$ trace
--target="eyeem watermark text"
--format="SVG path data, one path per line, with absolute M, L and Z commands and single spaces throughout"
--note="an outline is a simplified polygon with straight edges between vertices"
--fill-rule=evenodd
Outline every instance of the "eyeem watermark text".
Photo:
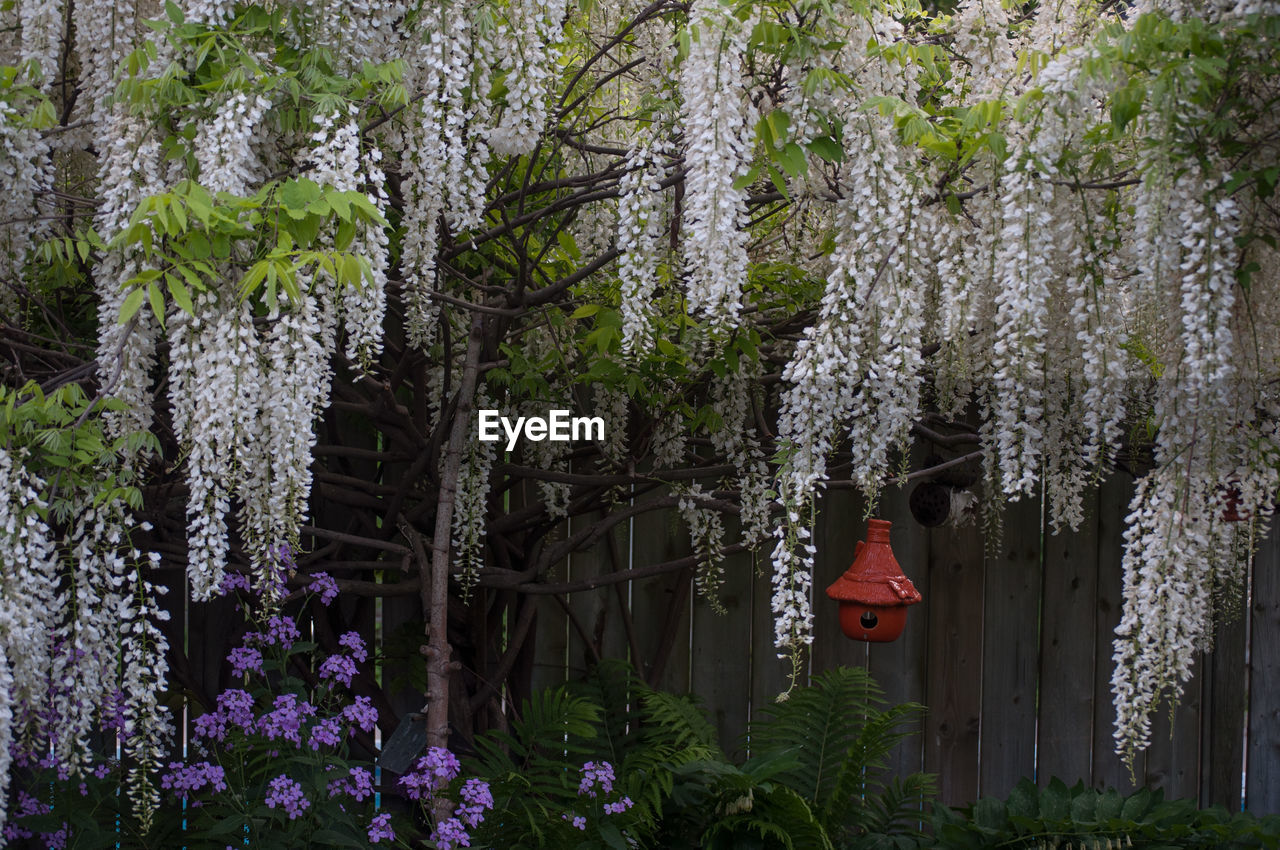
M 513 451 L 519 439 L 523 438 L 538 442 L 545 440 L 557 441 L 604 440 L 604 421 L 602 417 L 571 417 L 569 410 L 550 409 L 548 417 L 535 416 L 510 418 L 503 416 L 498 409 L 479 409 L 478 414 L 478 438 L 482 441 L 499 441 L 504 432 L 507 440 L 506 451 Z

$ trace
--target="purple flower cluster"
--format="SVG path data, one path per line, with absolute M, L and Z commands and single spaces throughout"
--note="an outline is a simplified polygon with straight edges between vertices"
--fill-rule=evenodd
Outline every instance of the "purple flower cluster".
M 161 788 L 174 791 L 178 797 L 185 799 L 193 792 L 197 792 L 208 786 L 212 792 L 227 791 L 225 770 L 220 766 L 204 761 L 188 765 L 177 762 L 169 763 L 169 772 L 161 776 Z
M 461 801 L 453 814 L 469 826 L 473 827 L 479 825 L 484 819 L 484 812 L 493 809 L 494 801 L 488 782 L 475 778 L 466 781 L 460 791 Z
M 219 586 L 218 591 L 220 595 L 226 596 L 236 590 L 241 590 L 247 594 L 251 592 L 251 589 L 248 577 L 244 574 L 232 572 L 226 572 Z
M 263 658 L 260 650 L 254 647 L 239 647 L 232 650 L 228 656 L 228 660 L 232 666 L 232 674 L 237 677 L 241 677 L 251 672 L 263 673 Z
M 335 580 L 326 572 L 320 572 L 313 575 L 312 580 L 307 586 L 309 593 L 318 594 L 322 605 L 329 606 L 339 593 L 338 587 Z
M 606 814 L 621 814 L 631 808 L 634 804 L 632 800 L 628 796 L 624 796 L 621 800 L 611 803 L 605 803 L 603 807 Z
M 342 741 L 342 732 L 338 717 L 330 717 L 317 722 L 312 727 L 308 743 L 312 751 L 317 751 L 323 746 L 337 747 Z
M 246 732 L 250 732 L 254 729 L 253 708 L 253 697 L 242 689 L 228 689 L 217 697 L 217 709 L 200 716 L 195 721 L 195 737 L 221 741 L 225 739 L 229 727 L 238 727 Z
M 581 777 L 578 792 L 580 796 L 586 794 L 593 798 L 597 796 L 597 785 L 600 792 L 607 794 L 612 791 L 615 778 L 614 770 L 609 762 L 603 761 L 598 763 L 587 761 L 581 769 Z
M 17 809 L 12 812 L 9 822 L 3 827 L 3 836 L 6 843 L 15 841 L 19 839 L 29 839 L 33 837 L 32 832 L 19 826 L 14 822 L 34 815 L 47 814 L 52 808 L 25 791 L 19 790 L 17 794 Z
M 298 695 L 290 693 L 275 697 L 273 710 L 262 715 L 258 722 L 259 730 L 270 740 L 284 739 L 292 742 L 297 746 L 301 746 L 300 731 L 306 718 L 316 716 L 316 708 L 305 700 L 299 700 Z
M 310 806 L 310 802 L 306 797 L 300 784 L 283 774 L 271 780 L 265 802 L 269 808 L 281 807 L 291 820 L 296 819 Z
M 571 822 L 573 827 L 584 832 L 586 828 L 586 818 L 578 815 L 573 815 Z M 562 815 L 562 820 L 570 820 L 571 816 L 567 813 Z
M 373 794 L 373 787 L 372 776 L 366 768 L 359 767 L 349 768 L 348 776 L 331 781 L 328 785 L 328 796 L 332 798 L 341 794 L 349 796 L 358 801 L 362 801 Z
M 337 682 L 349 687 L 352 679 L 357 671 L 356 664 L 351 658 L 344 655 L 331 655 L 322 662 L 319 671 L 320 678 Z
M 343 707 L 343 715 L 347 722 L 357 727 L 370 734 L 376 727 L 378 715 L 377 711 L 372 705 L 370 698 L 357 695 L 353 704 Z
M 301 637 L 300 632 L 292 619 L 281 615 L 273 615 L 268 620 L 266 633 L 257 633 L 246 636 L 246 642 L 252 641 L 262 645 L 278 645 L 282 648 L 287 650 Z
M 431 747 L 417 762 L 412 771 L 405 774 L 399 779 L 399 784 L 405 788 L 407 796 L 414 800 L 420 800 L 431 797 L 455 778 L 461 769 L 457 757 L 448 750 L 440 747 Z
M 367 660 L 367 652 L 365 643 L 358 633 L 354 631 L 348 631 L 339 638 L 340 645 L 351 650 L 351 656 L 358 662 L 363 662 Z
M 470 836 L 465 827 L 456 817 L 450 817 L 440 822 L 432 834 L 431 839 L 439 850 L 452 850 L 456 847 L 470 847 Z
M 395 833 L 390 824 L 391 816 L 389 813 L 381 813 L 373 817 L 368 828 L 368 839 L 371 844 L 375 844 L 384 839 L 390 842 L 395 841 Z

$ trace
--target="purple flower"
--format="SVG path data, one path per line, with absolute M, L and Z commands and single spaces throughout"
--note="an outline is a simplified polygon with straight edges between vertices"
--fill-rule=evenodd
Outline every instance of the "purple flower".
M 282 774 L 271 780 L 265 800 L 268 807 L 273 808 L 280 806 L 288 815 L 290 820 L 297 819 L 310 804 L 299 783 Z
M 453 814 L 469 826 L 473 827 L 478 825 L 484 820 L 483 813 L 493 808 L 494 802 L 489 784 L 482 780 L 473 778 L 466 781 L 460 791 L 461 802 Z
M 375 844 L 384 839 L 391 841 L 395 841 L 395 833 L 390 824 L 391 816 L 389 813 L 382 813 L 374 816 L 370 823 L 368 830 L 368 838 L 370 842 Z
M 248 594 L 251 590 L 247 575 L 238 573 L 226 572 L 218 588 L 218 593 L 224 596 L 228 595 L 235 590 L 241 590 Z
M 431 837 L 439 850 L 452 850 L 456 847 L 470 847 L 470 836 L 461 822 L 452 817 L 442 821 Z
M 349 769 L 348 776 L 330 782 L 328 786 L 328 794 L 331 799 L 340 794 L 345 794 L 352 797 L 357 801 L 362 801 L 373 794 L 372 776 L 366 768 L 357 767 Z
M 405 788 L 407 796 L 414 800 L 428 798 L 452 781 L 459 774 L 460 768 L 458 760 L 449 750 L 439 747 L 431 747 L 423 757 L 419 758 L 413 770 L 400 778 L 399 784 Z
M 369 697 L 357 696 L 353 704 L 343 708 L 343 715 L 347 722 L 367 732 L 372 732 L 376 726 L 378 715 L 377 711 L 372 705 Z
M 606 814 L 621 814 L 626 811 L 634 805 L 632 800 L 629 797 L 625 796 L 618 802 L 604 804 L 603 808 Z
M 340 645 L 351 650 L 352 657 L 358 662 L 363 662 L 367 660 L 367 652 L 365 643 L 357 632 L 350 631 L 343 634 L 338 641 Z
M 102 763 L 93 768 L 92 774 L 99 779 L 103 779 L 109 774 L 111 769 L 109 765 L 105 763 Z
M 320 666 L 319 673 L 320 678 L 332 680 L 349 687 L 351 683 L 352 678 L 357 672 L 356 663 L 350 658 L 343 655 L 332 655 L 325 659 Z
M 67 844 L 68 834 L 68 825 L 64 822 L 60 829 L 54 832 L 41 833 L 41 838 L 45 841 L 47 850 L 65 850 Z
M 610 762 L 602 761 L 598 763 L 588 761 L 581 769 L 581 777 L 578 791 L 579 795 L 587 794 L 594 799 L 597 795 L 596 786 L 598 785 L 602 793 L 611 793 L 615 776 Z
M 240 647 L 232 650 L 227 659 L 232 664 L 232 672 L 234 676 L 239 677 L 246 675 L 250 672 L 263 673 L 263 658 L 260 650 L 253 647 Z
M 297 694 L 283 694 L 275 699 L 273 710 L 262 715 L 258 722 L 259 730 L 270 740 L 283 738 L 301 746 L 300 731 L 305 718 L 316 715 L 316 708 L 304 700 L 300 702 Z
M 307 585 L 307 590 L 314 594 L 319 594 L 322 605 L 329 606 L 339 593 L 335 580 L 326 572 L 314 573 L 313 580 Z
M 331 717 L 317 722 L 312 728 L 308 744 L 313 751 L 318 751 L 321 746 L 338 746 L 342 739 L 342 731 L 337 717 Z
M 572 818 L 572 826 L 584 832 L 586 828 L 586 819 L 582 816 L 574 815 Z M 562 814 L 562 819 L 566 820 L 570 820 L 570 813 Z
M 253 715 L 253 697 L 242 689 L 228 689 L 217 697 L 217 709 L 202 715 L 195 720 L 195 733 L 197 737 L 221 741 L 225 739 L 228 729 L 232 726 L 241 728 L 246 732 L 251 732 L 254 726 Z
M 266 634 L 257 634 L 257 643 L 265 645 L 278 645 L 287 650 L 300 638 L 300 633 L 295 623 L 289 618 L 279 615 L 274 615 L 268 619 Z M 247 635 L 246 640 L 250 639 Z
M 169 772 L 161 776 L 162 788 L 174 791 L 177 796 L 184 799 L 191 793 L 202 790 L 207 784 L 212 792 L 226 791 L 225 770 L 220 766 L 205 762 L 198 762 L 187 766 L 177 761 L 169 764 Z

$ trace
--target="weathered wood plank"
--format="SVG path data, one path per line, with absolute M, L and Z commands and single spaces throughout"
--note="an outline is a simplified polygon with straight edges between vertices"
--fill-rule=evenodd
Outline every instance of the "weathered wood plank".
M 1246 807 L 1255 814 L 1280 813 L 1280 654 L 1274 650 L 1280 643 L 1280 536 L 1274 524 L 1254 559 L 1251 619 L 1249 680 L 1249 735 L 1247 761 Z
M 683 570 L 634 582 L 632 589 L 632 616 L 642 657 L 638 665 L 640 675 L 653 687 L 683 693 L 690 689 L 690 621 L 692 606 L 692 570 Z M 686 557 L 692 552 L 687 529 L 675 509 L 646 512 L 636 516 L 631 525 L 631 564 L 638 568 Z M 659 498 L 666 490 L 654 491 L 650 498 Z
M 750 641 L 751 661 L 750 704 L 749 721 L 760 716 L 761 711 L 768 708 L 787 687 L 791 665 L 789 661 L 777 657 L 779 650 L 774 646 L 775 636 L 771 602 L 772 594 L 772 564 L 770 559 L 771 545 L 767 543 L 752 555 L 754 563 L 754 574 L 752 584 L 751 623 Z
M 1005 514 L 1003 538 L 999 550 L 987 557 L 984 588 L 980 795 L 1005 797 L 1020 778 L 1036 776 L 1036 702 L 1039 665 L 1039 630 L 1041 591 L 1041 509 L 1039 497 L 1011 504 Z
M 930 709 L 925 722 L 925 768 L 938 776 L 939 801 L 948 804 L 972 803 L 978 792 L 983 612 L 983 547 L 981 533 L 975 528 L 934 530 L 930 537 L 929 597 L 921 606 L 927 607 L 930 642 L 927 666 L 926 703 Z
M 1221 805 L 1232 811 L 1240 810 L 1242 784 L 1247 693 L 1245 674 L 1247 633 L 1245 625 L 1245 601 L 1243 595 L 1236 604 L 1220 613 L 1213 651 L 1204 658 L 1204 694 L 1202 706 L 1202 741 L 1205 747 L 1202 757 L 1200 784 L 1200 802 L 1202 806 Z
M 903 571 L 923 597 L 922 602 L 909 608 L 906 628 L 901 637 L 889 643 L 867 644 L 870 673 L 884 691 L 887 705 L 894 705 L 911 702 L 924 704 L 926 696 L 925 678 L 928 634 L 929 564 L 930 532 L 913 520 L 907 505 L 910 488 L 886 488 L 882 496 L 881 517 L 893 523 L 890 532 L 891 546 Z M 889 754 L 888 767 L 891 774 L 902 776 L 923 770 L 924 758 L 923 737 L 917 733 L 904 740 Z
M 732 555 L 723 562 L 724 580 L 715 597 L 724 611 L 718 613 L 706 599 L 699 597 L 694 602 L 692 618 L 691 691 L 702 699 L 719 734 L 722 746 L 728 754 L 745 749 L 745 736 L 748 722 L 751 682 L 751 660 L 748 648 L 752 614 L 751 605 L 754 563 L 748 553 Z M 726 542 L 741 538 L 736 521 L 726 521 Z
M 1152 718 L 1152 739 L 1147 754 L 1145 783 L 1150 787 L 1163 789 L 1167 798 L 1198 798 L 1199 793 L 1202 667 L 1201 661 L 1197 659 L 1192 679 L 1187 682 L 1172 712 L 1172 724 L 1167 705 L 1162 705 Z
M 1079 780 L 1091 781 L 1093 701 L 1095 622 L 1097 583 L 1097 492 L 1085 496 L 1086 517 L 1076 533 L 1065 529 L 1056 535 L 1046 533 L 1044 540 L 1044 576 L 1037 781 L 1043 785 L 1056 776 L 1070 785 Z
M 1092 786 L 1099 790 L 1112 787 L 1127 793 L 1136 789 L 1129 770 L 1115 750 L 1115 714 L 1111 686 L 1114 664 L 1113 655 L 1114 631 L 1121 619 L 1123 579 L 1122 565 L 1124 521 L 1133 492 L 1133 478 L 1117 470 L 1101 485 L 1099 495 L 1097 548 L 1097 583 L 1095 625 L 1095 671 L 1093 695 L 1093 744 Z M 1134 773 L 1137 777 L 1145 776 L 1146 754 L 1140 753 L 1135 756 Z

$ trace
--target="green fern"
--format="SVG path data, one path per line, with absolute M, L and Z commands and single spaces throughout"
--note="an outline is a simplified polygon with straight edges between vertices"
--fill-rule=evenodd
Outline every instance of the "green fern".
M 883 693 L 863 668 L 839 668 L 816 677 L 810 687 L 794 690 L 789 699 L 770 708 L 765 719 L 752 725 L 750 736 L 752 758 L 774 762 L 790 757 L 792 766 L 780 772 L 777 778 L 804 798 L 830 836 L 851 839 L 862 834 L 884 830 L 920 817 L 918 796 L 899 799 L 892 793 L 882 794 L 886 762 L 893 748 L 908 735 L 923 709 L 911 704 L 884 708 Z M 925 789 L 928 781 L 921 777 L 911 779 L 911 788 Z

